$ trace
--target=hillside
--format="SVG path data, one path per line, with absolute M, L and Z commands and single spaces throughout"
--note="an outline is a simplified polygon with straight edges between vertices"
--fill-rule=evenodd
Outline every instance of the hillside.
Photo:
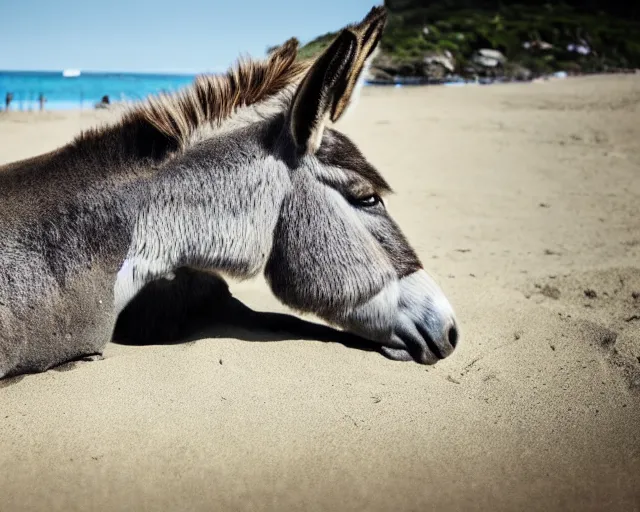
M 640 68 L 640 7 L 637 3 L 609 2 L 569 2 L 553 5 L 535 0 L 507 6 L 500 2 L 452 0 L 437 1 L 415 0 L 386 0 L 385 4 L 389 12 L 389 20 L 381 45 L 382 51 L 374 63 L 373 76 L 381 80 L 391 80 L 398 77 L 415 77 L 436 81 L 457 76 L 527 79 L 557 71 L 572 73 L 588 73 Z M 312 56 L 326 47 L 335 35 L 330 33 L 316 38 L 301 49 L 301 57 Z

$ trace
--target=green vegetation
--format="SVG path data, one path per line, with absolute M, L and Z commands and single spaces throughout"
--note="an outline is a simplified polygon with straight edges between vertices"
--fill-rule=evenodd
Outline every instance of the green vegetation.
M 381 45 L 382 54 L 373 65 L 388 75 L 406 75 L 425 76 L 433 73 L 433 68 L 425 64 L 425 56 L 450 55 L 456 73 L 461 75 L 488 74 L 510 75 L 519 70 L 528 70 L 533 76 L 560 70 L 571 72 L 597 72 L 623 68 L 640 68 L 640 25 L 635 6 L 613 2 L 601 5 L 593 1 L 590 11 L 580 7 L 585 4 L 529 2 L 513 5 L 497 2 L 401 0 L 388 0 L 389 20 Z M 507 59 L 507 63 L 497 69 L 489 69 L 472 58 L 479 49 L 498 49 Z M 336 34 L 326 34 L 303 46 L 300 57 L 314 56 L 328 45 Z M 572 45 L 580 45 L 589 52 L 585 54 L 570 49 Z
M 310 58 L 316 55 L 325 49 L 333 40 L 336 35 L 335 33 L 328 33 L 315 39 L 304 46 L 300 49 L 299 54 L 299 58 L 304 59 Z

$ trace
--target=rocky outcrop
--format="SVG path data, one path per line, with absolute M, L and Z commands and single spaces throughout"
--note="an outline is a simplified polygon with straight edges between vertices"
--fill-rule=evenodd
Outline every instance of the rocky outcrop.
M 569 1 L 560 4 L 531 0 L 513 4 L 496 1 L 443 0 L 439 1 L 415 0 L 386 0 L 385 4 L 390 13 L 389 21 L 382 40 L 381 51 L 370 72 L 370 79 L 379 82 L 410 81 L 439 82 L 463 78 L 472 79 L 528 80 L 561 71 L 571 74 L 640 68 L 640 7 L 634 7 L 635 3 L 593 1 L 601 11 L 583 10 L 582 3 Z M 301 55 L 307 57 L 321 51 L 336 34 L 325 34 L 303 47 Z

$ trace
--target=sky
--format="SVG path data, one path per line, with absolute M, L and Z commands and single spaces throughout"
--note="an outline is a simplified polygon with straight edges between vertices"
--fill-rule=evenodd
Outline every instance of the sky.
M 294 36 L 304 43 L 320 35 L 361 19 L 373 5 L 381 4 L 380 0 L 167 0 L 44 0 L 0 0 L 0 70 L 60 70 L 69 68 L 87 71 L 105 71 L 183 73 L 215 72 L 224 70 L 241 55 L 264 56 L 267 47 L 281 43 Z

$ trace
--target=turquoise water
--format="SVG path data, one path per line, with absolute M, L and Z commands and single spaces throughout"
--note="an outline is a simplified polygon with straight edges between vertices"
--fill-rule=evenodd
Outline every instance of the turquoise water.
M 69 78 L 63 77 L 62 72 L 26 72 L 0 71 L 0 109 L 4 110 L 6 92 L 12 92 L 14 97 L 10 109 L 27 111 L 39 109 L 38 97 L 43 93 L 46 99 L 45 110 L 75 109 L 82 108 L 91 109 L 105 95 L 109 96 L 111 102 L 140 100 L 149 95 L 165 91 L 174 91 L 192 83 L 194 75 L 171 75 L 120 73 L 82 73 L 79 77 Z

